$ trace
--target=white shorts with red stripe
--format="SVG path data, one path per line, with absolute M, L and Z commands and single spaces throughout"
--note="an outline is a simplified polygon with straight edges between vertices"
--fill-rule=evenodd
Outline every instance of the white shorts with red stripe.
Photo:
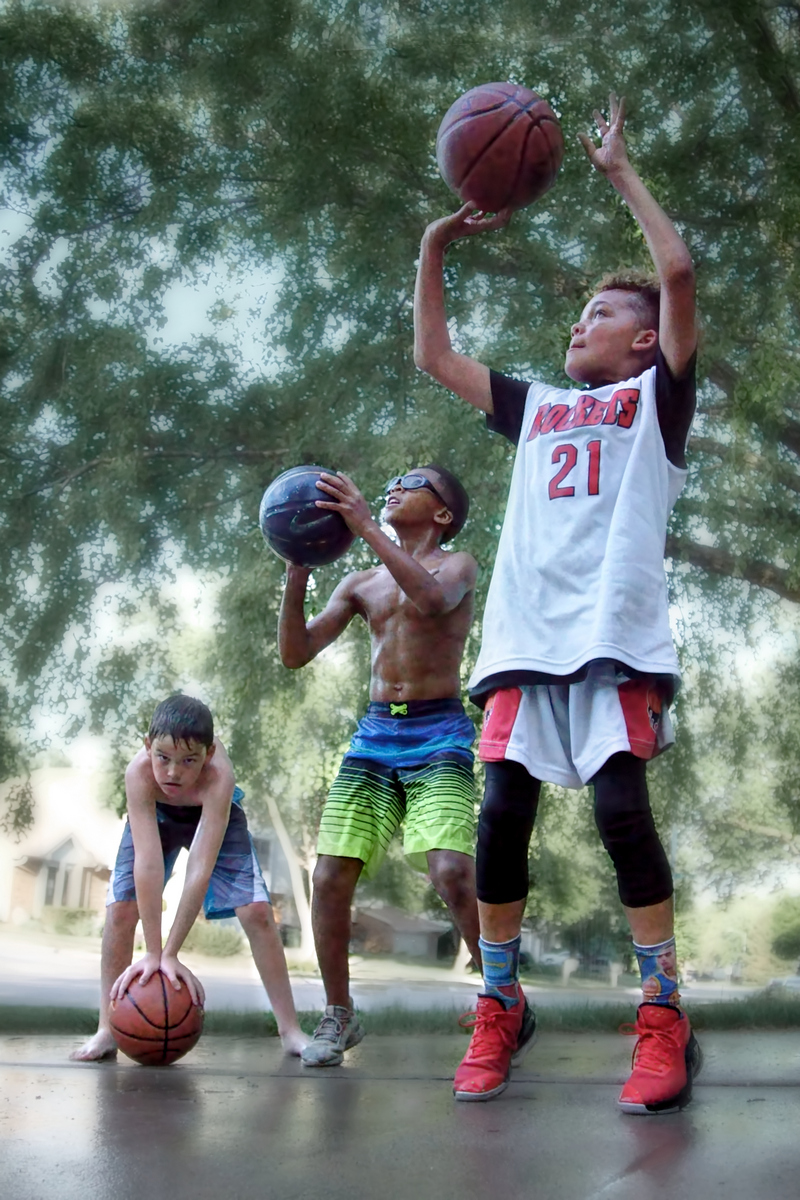
M 521 763 L 534 778 L 572 788 L 583 787 L 613 754 L 624 750 L 648 761 L 669 747 L 675 740 L 661 681 L 652 677 L 625 679 L 610 662 L 591 663 L 586 680 L 568 685 L 539 685 L 505 688 L 493 694 L 486 705 L 478 758 L 485 762 L 509 760 Z

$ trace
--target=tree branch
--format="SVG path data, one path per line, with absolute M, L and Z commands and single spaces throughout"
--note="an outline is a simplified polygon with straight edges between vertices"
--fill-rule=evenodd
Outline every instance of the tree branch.
M 728 823 L 734 827 L 754 835 L 780 841 L 788 847 L 793 854 L 800 856 L 800 837 L 787 833 L 779 828 L 751 823 L 741 818 L 729 818 Z
M 781 597 L 795 603 L 800 603 L 800 587 L 789 572 L 765 561 L 744 559 L 716 547 L 693 543 L 669 534 L 667 539 L 665 552 L 667 556 L 682 562 L 686 562 L 710 573 L 743 580 L 756 586 L 770 590 Z
M 689 444 L 689 451 L 713 455 L 724 461 L 733 458 L 747 468 L 761 473 L 765 477 L 774 476 L 776 482 L 800 495 L 800 476 L 785 463 L 771 463 L 762 456 L 747 450 L 743 450 L 733 445 L 727 445 L 710 438 L 691 436 Z
M 220 450 L 212 452 L 195 450 L 166 450 L 161 448 L 145 449 L 125 457 L 128 462 L 132 456 L 144 461 L 151 461 L 159 459 L 193 459 L 200 463 L 212 463 L 220 461 L 258 462 L 280 457 L 288 452 L 287 447 L 273 447 L 268 450 L 256 450 L 241 448 L 226 451 Z M 101 466 L 111 466 L 121 459 L 103 455 L 54 479 L 45 480 L 23 493 L 25 498 L 54 487 L 61 491 L 75 479 Z

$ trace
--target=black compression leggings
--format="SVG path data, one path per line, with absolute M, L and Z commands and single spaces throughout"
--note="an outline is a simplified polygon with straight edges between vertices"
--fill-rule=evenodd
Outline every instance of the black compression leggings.
M 614 754 L 593 778 L 595 819 L 603 844 L 615 865 L 620 899 L 627 908 L 645 907 L 668 900 L 673 890 L 671 870 L 651 817 L 644 761 L 627 752 Z M 504 761 L 486 764 L 486 787 L 479 821 L 476 869 L 478 899 L 487 904 L 501 904 L 523 899 L 528 893 L 528 847 L 538 807 L 540 785 L 519 762 Z

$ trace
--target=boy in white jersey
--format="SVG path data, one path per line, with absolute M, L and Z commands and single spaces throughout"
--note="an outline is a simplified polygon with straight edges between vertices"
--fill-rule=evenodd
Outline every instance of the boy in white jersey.
M 638 1010 L 633 1071 L 618 1100 L 624 1111 L 639 1113 L 674 1111 L 688 1103 L 701 1055 L 677 995 L 671 870 L 652 821 L 645 778 L 645 762 L 672 742 L 667 711 L 679 673 L 669 629 L 663 557 L 668 515 L 685 479 L 685 446 L 694 409 L 695 282 L 688 248 L 629 162 L 623 136 L 624 102 L 611 95 L 609 122 L 595 112 L 602 145 L 580 136 L 592 165 L 609 180 L 640 224 L 659 279 L 628 274 L 605 278 L 573 327 L 564 371 L 589 390 L 565 390 L 509 379 L 451 348 L 443 296 L 444 249 L 458 238 L 501 228 L 510 212 L 487 216 L 470 205 L 428 227 L 422 241 L 415 301 L 415 363 L 487 415 L 487 425 L 518 444 L 510 494 L 484 617 L 482 648 L 470 684 L 471 696 L 486 712 L 479 754 L 486 765 L 486 787 L 478 834 L 477 876 L 484 978 L 470 1047 L 455 1076 L 456 1098 L 483 1101 L 503 1091 L 531 1024 L 518 980 L 520 929 L 528 888 L 527 855 L 542 779 L 574 787 L 593 783 L 597 826 L 617 872 L 618 886 L 642 972 L 644 1001 Z

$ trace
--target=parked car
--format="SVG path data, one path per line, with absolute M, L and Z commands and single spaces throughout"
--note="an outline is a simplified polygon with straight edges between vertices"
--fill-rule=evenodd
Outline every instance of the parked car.
M 769 981 L 766 990 L 772 992 L 783 990 L 791 992 L 800 992 L 800 974 L 781 978 L 775 978 Z
M 560 966 L 571 956 L 568 950 L 561 949 L 546 952 L 537 960 L 541 965 L 552 966 Z

